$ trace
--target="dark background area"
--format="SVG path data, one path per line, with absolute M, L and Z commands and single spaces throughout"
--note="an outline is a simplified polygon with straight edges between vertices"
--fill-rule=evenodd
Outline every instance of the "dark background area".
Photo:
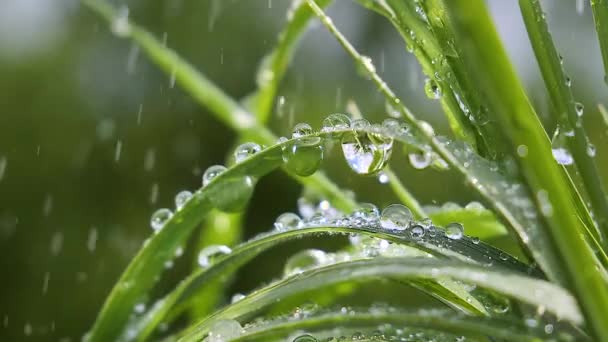
M 212 164 L 221 164 L 232 149 L 235 135 L 176 86 L 129 41 L 114 37 L 103 22 L 75 0 L 2 0 L 0 10 L 0 340 L 80 340 L 93 321 L 107 293 L 144 239 L 150 235 L 149 216 L 158 207 L 173 207 L 173 197 L 179 190 L 199 188 L 203 171 Z M 237 100 L 255 90 L 255 74 L 260 59 L 272 48 L 285 21 L 289 0 L 137 0 L 121 2 L 130 8 L 130 17 L 159 37 Z M 387 117 L 383 100 L 370 82 L 359 76 L 352 61 L 316 20 L 305 36 L 278 94 L 285 97 L 285 105 L 276 109 L 269 125 L 279 135 L 287 135 L 296 122 L 307 122 L 317 129 L 327 114 L 345 111 L 346 101 L 354 99 L 367 119 L 378 122 Z M 543 1 L 552 32 L 570 75 L 576 98 L 585 105 L 584 123 L 598 151 L 597 160 L 603 175 L 608 175 L 608 130 L 596 108 L 598 103 L 608 104 L 597 40 L 588 3 L 578 12 L 576 1 Z M 424 78 L 417 63 L 388 22 L 351 1 L 339 0 L 328 10 L 335 23 L 361 52 L 373 58 L 378 70 L 408 106 L 446 135 L 447 127 L 438 104 L 424 95 Z M 548 99 L 515 1 L 489 1 L 501 35 L 535 105 L 550 132 L 554 130 Z M 277 171 L 260 181 L 247 214 L 246 236 L 270 229 L 275 217 L 285 211 L 294 211 L 301 187 Z M 426 204 L 440 204 L 450 201 L 466 205 L 475 195 L 450 173 L 412 170 L 401 153 L 394 153 L 392 164 L 419 199 Z M 351 173 L 337 150 L 324 161 L 323 169 L 343 187 L 356 190 L 358 200 L 373 202 L 381 206 L 396 201 L 389 189 L 374 178 L 359 177 Z M 281 271 L 283 259 L 261 256 L 239 277 L 234 289 L 249 290 Z M 190 268 L 193 252 L 188 252 L 171 271 L 166 286 Z M 305 245 L 317 245 L 319 240 L 287 245 L 280 255 L 286 255 Z

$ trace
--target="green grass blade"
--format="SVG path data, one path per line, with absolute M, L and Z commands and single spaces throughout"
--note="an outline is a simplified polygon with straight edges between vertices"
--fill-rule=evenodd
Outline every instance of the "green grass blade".
M 457 260 L 482 264 L 490 262 L 499 267 L 524 274 L 535 272 L 526 265 L 505 253 L 482 242 L 476 242 L 465 236 L 461 239 L 455 240 L 450 239 L 440 232 L 434 236 L 428 234 L 417 240 L 407 233 L 385 230 L 375 226 L 334 226 L 328 227 L 306 226 L 299 229 L 282 232 L 276 232 L 267 233 L 241 244 L 233 249 L 232 253 L 220 257 L 208 268 L 200 268 L 181 282 L 174 290 L 158 302 L 141 320 L 130 327 L 130 331 L 136 331 L 142 340 L 146 339 L 160 322 L 170 316 L 175 317 L 191 305 L 189 298 L 203 288 L 215 283 L 219 277 L 224 277 L 234 272 L 259 254 L 275 246 L 308 236 L 317 236 L 321 234 L 356 233 L 384 239 L 397 244 L 410 246 L 419 250 L 444 258 L 448 257 Z M 484 313 L 482 308 L 472 308 L 467 308 L 473 312 Z M 452 287 L 451 292 L 455 291 L 457 287 Z
M 591 0 L 591 6 L 596 29 L 603 59 L 604 71 L 605 71 L 604 78 L 604 82 L 608 85 L 608 0 Z
M 520 0 L 519 3 L 525 25 L 553 106 L 556 110 L 562 129 L 573 130 L 575 135 L 568 140 L 570 149 L 574 158 L 576 166 L 580 173 L 586 192 L 589 196 L 591 207 L 603 238 L 605 245 L 608 234 L 608 200 L 593 157 L 588 154 L 588 135 L 582 124 L 582 119 L 577 112 L 571 89 L 562 68 L 560 58 L 556 50 L 546 22 L 544 18 L 544 13 L 538 0 Z M 580 197 L 575 197 L 575 200 L 580 200 Z
M 300 319 L 294 319 L 290 317 L 281 317 L 255 324 L 251 327 L 245 328 L 242 335 L 233 340 L 234 342 L 243 341 L 258 341 L 285 340 L 289 337 L 296 336 L 296 332 L 303 331 L 313 335 L 316 339 L 353 335 L 347 331 L 360 332 L 367 336 L 373 336 L 378 334 L 378 327 L 383 326 L 381 333 L 385 338 L 399 340 L 400 334 L 396 331 L 403 328 L 426 329 L 481 339 L 485 336 L 492 336 L 496 338 L 523 341 L 532 341 L 547 337 L 541 326 L 531 330 L 520 322 L 502 319 L 483 319 L 457 315 L 448 310 L 432 310 L 406 311 L 399 308 L 379 306 L 362 308 L 350 308 L 347 315 L 341 310 L 311 313 Z M 337 327 L 341 328 L 337 331 L 332 331 Z M 324 330 L 328 330 L 328 335 L 324 334 Z
M 583 319 L 574 298 L 565 290 L 551 283 L 502 270 L 496 270 L 459 262 L 406 258 L 376 258 L 361 260 L 339 263 L 306 271 L 302 273 L 270 284 L 252 293 L 241 300 L 222 309 L 200 322 L 187 329 L 182 336 L 181 340 L 201 339 L 208 333 L 212 323 L 222 319 L 232 319 L 241 320 L 253 317 L 259 311 L 275 303 L 278 299 L 287 297 L 321 287 L 349 281 L 359 281 L 381 277 L 387 277 L 403 279 L 437 279 L 443 277 L 448 277 L 486 288 L 534 306 L 543 306 L 547 311 L 562 319 L 578 324 L 582 323 Z
M 557 259 L 553 243 L 549 237 L 541 231 L 543 223 L 534 210 L 534 201 L 519 180 L 504 174 L 499 164 L 487 160 L 480 157 L 464 144 L 453 142 L 443 137 L 436 137 L 433 132 L 429 132 L 425 127 L 401 101 L 384 81 L 379 77 L 370 61 L 361 56 L 348 40 L 340 33 L 331 20 L 313 1 L 307 1 L 323 23 L 355 61 L 361 69 L 366 71 L 370 79 L 375 83 L 382 95 L 400 111 L 403 117 L 412 127 L 412 134 L 422 142 L 426 144 L 426 150 L 432 150 L 448 164 L 463 176 L 466 181 L 483 199 L 519 238 L 525 249 L 551 278 L 555 278 L 561 275 L 561 260 Z
M 257 81 L 259 89 L 251 96 L 252 109 L 256 114 L 260 121 L 265 122 L 271 114 L 273 105 L 279 85 L 288 66 L 294 54 L 300 39 L 308 26 L 310 19 L 314 17 L 313 13 L 305 3 L 299 0 L 293 0 L 287 16 L 287 22 L 285 28 L 279 35 L 277 44 L 272 52 L 264 57 L 257 73 L 258 77 Z M 331 0 L 316 0 L 320 7 L 326 7 L 333 1 Z
M 549 270 L 550 279 L 557 280 L 571 289 L 578 299 L 588 323 L 595 337 L 599 340 L 608 340 L 608 327 L 605 323 L 605 317 L 608 317 L 608 289 L 600 271 L 596 269 L 597 261 L 583 237 L 584 232 L 571 199 L 568 184 L 553 158 L 550 145 L 545 132 L 529 102 L 501 44 L 484 3 L 480 0 L 454 0 L 446 3 L 454 23 L 459 43 L 463 50 L 466 64 L 470 73 L 484 93 L 490 105 L 490 110 L 506 132 L 513 151 L 523 151 L 521 146 L 525 146 L 526 153 L 521 154 L 518 163 L 527 183 L 529 191 L 538 197 L 536 205 L 548 225 L 547 229 L 538 233 L 551 238 L 552 248 L 542 251 L 546 255 L 551 255 L 550 260 L 556 263 Z M 557 274 L 556 270 L 561 270 L 563 274 Z

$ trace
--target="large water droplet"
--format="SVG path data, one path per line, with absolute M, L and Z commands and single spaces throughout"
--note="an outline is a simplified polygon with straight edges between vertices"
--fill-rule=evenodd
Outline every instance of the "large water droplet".
M 227 342 L 231 340 L 239 337 L 243 332 L 243 328 L 237 321 L 233 320 L 220 320 L 213 324 L 209 332 L 208 337 L 204 340 L 207 342 Z
M 388 206 L 383 210 L 381 215 L 380 222 L 381 226 L 385 229 L 404 230 L 408 228 L 412 219 L 412 213 L 407 207 L 400 204 L 393 204 Z
M 284 213 L 279 216 L 276 220 L 274 224 L 275 229 L 279 231 L 286 231 L 299 228 L 302 224 L 302 221 L 299 216 L 293 213 Z
M 199 265 L 204 268 L 209 266 L 214 258 L 220 255 L 230 254 L 232 251 L 230 248 L 224 245 L 209 245 L 204 248 L 199 252 L 197 260 Z
M 238 163 L 244 160 L 261 151 L 261 147 L 257 144 L 252 142 L 248 142 L 240 145 L 235 149 L 234 156 L 236 162 Z
M 422 238 L 425 234 L 425 230 L 422 226 L 418 225 L 414 225 L 410 230 L 410 234 L 412 238 L 417 239 L 418 239 Z
M 361 203 L 357 209 L 350 215 L 352 220 L 354 224 L 360 225 L 365 224 L 372 224 L 376 223 L 379 218 L 379 212 L 378 208 L 374 205 L 370 203 Z
M 412 167 L 416 169 L 424 169 L 428 167 L 431 163 L 432 161 L 432 156 L 431 152 L 425 151 L 415 151 L 417 152 L 410 153 L 408 156 L 409 161 Z
M 284 274 L 287 276 L 300 273 L 306 270 L 323 265 L 327 261 L 327 257 L 325 252 L 320 250 L 314 249 L 309 249 L 297 253 L 290 257 L 286 263 L 284 267 Z
M 168 220 L 173 216 L 173 214 L 170 209 L 162 208 L 153 213 L 150 222 L 151 227 L 154 231 L 158 231 L 163 228 L 163 227 Z
M 286 168 L 297 175 L 305 177 L 313 174 L 319 167 L 323 158 L 323 149 L 321 145 L 321 137 L 310 137 L 300 138 L 291 145 L 286 147 L 283 151 L 282 156 Z
M 555 131 L 552 140 L 552 153 L 555 159 L 559 164 L 564 165 L 571 165 L 574 161 L 573 157 L 567 147 L 568 132 L 564 132 L 558 127 Z
M 391 155 L 393 143 L 393 139 L 374 133 L 354 132 L 351 134 L 345 134 L 342 139 L 341 143 L 343 154 L 350 168 L 357 173 L 367 175 L 376 173 L 380 171 L 385 167 L 389 160 Z
M 326 132 L 330 132 L 336 130 L 341 130 L 349 128 L 351 124 L 351 119 L 347 115 L 339 113 L 335 113 L 330 115 L 326 118 L 323 121 L 322 127 L 322 131 Z
M 464 234 L 464 227 L 459 223 L 451 223 L 446 226 L 445 231 L 446 229 L 446 236 L 451 239 L 457 240 L 462 238 Z
M 371 125 L 369 121 L 365 119 L 356 119 L 351 122 L 351 128 L 354 130 L 361 130 L 368 129 Z
M 437 99 L 441 98 L 442 94 L 441 88 L 435 80 L 428 78 L 425 81 L 425 87 L 424 87 L 427 97 L 431 99 Z
M 184 190 L 178 193 L 175 197 L 175 205 L 177 210 L 181 209 L 192 197 L 193 194 L 190 191 Z
M 204 173 L 202 179 L 202 181 L 203 187 L 208 185 L 211 181 L 213 179 L 226 170 L 226 167 L 221 165 L 214 165 L 207 168 L 207 169 Z
M 209 194 L 209 198 L 213 205 L 220 210 L 226 212 L 238 212 L 243 210 L 248 202 L 253 192 L 255 180 L 252 176 L 236 176 L 224 180 L 221 186 L 210 188 Z
M 298 138 L 302 137 L 306 135 L 309 135 L 313 133 L 312 127 L 309 124 L 305 123 L 299 123 L 294 126 L 292 133 L 292 138 Z

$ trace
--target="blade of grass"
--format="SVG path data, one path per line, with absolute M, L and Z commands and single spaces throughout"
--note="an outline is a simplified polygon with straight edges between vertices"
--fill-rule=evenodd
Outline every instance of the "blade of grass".
M 400 111 L 403 117 L 412 127 L 412 134 L 422 142 L 429 145 L 423 150 L 427 151 L 431 149 L 465 178 L 468 184 L 480 194 L 483 199 L 517 235 L 526 250 L 548 275 L 552 280 L 561 277 L 561 262 L 556 256 L 553 244 L 549 237 L 540 230 L 542 223 L 540 219 L 533 210 L 534 205 L 528 193 L 522 191 L 523 185 L 516 179 L 510 179 L 500 172 L 496 172 L 501 168 L 495 163 L 491 163 L 477 155 L 463 144 L 457 144 L 443 137 L 437 137 L 424 126 L 401 101 L 375 71 L 373 64 L 367 59 L 360 55 L 357 51 L 335 26 L 330 18 L 312 1 L 308 2 L 327 29 L 332 33 L 361 69 L 366 71 L 368 76 L 375 84 L 384 97 Z
M 589 196 L 593 213 L 601 234 L 599 240 L 603 240 L 605 248 L 608 234 L 608 200 L 593 157 L 588 154 L 588 135 L 582 124 L 582 119 L 577 112 L 576 106 L 571 89 L 562 68 L 560 58 L 556 50 L 546 22 L 544 18 L 544 13 L 538 0 L 520 0 L 519 4 L 527 31 L 552 103 L 558 114 L 563 129 L 574 129 L 574 136 L 568 140 L 570 149 L 574 158 L 576 166 L 580 173 L 586 192 Z
M 270 284 L 250 294 L 241 300 L 217 311 L 212 315 L 188 328 L 183 332 L 180 341 L 203 338 L 208 332 L 212 323 L 222 319 L 246 319 L 280 299 L 321 287 L 349 281 L 359 281 L 381 277 L 387 277 L 403 279 L 437 279 L 443 277 L 448 277 L 489 289 L 534 306 L 543 306 L 546 310 L 559 318 L 579 324 L 583 321 L 575 300 L 567 291 L 551 283 L 502 270 L 496 270 L 464 263 L 441 260 L 432 260 L 412 258 L 380 258 L 342 262 L 306 271 Z
M 530 192 L 538 196 L 537 206 L 549 227 L 541 234 L 550 236 L 553 247 L 543 252 L 555 254 L 551 259 L 560 259 L 563 276 L 556 279 L 573 291 L 579 301 L 587 321 L 595 337 L 599 340 L 608 340 L 608 328 L 604 321 L 608 314 L 608 289 L 600 272 L 596 269 L 597 261 L 583 237 L 584 232 L 571 199 L 568 186 L 558 166 L 554 161 L 546 134 L 529 102 L 501 44 L 484 2 L 480 0 L 456 0 L 446 2 L 455 28 L 458 43 L 462 48 L 468 70 L 488 100 L 490 110 L 506 132 L 513 151 L 521 150 L 524 145 L 527 152 L 518 161 Z
M 596 29 L 603 59 L 604 71 L 604 82 L 608 85 L 608 0 L 591 0 L 591 6 Z
M 399 341 L 400 335 L 396 330 L 404 327 L 413 328 L 422 328 L 482 339 L 486 336 L 491 336 L 502 339 L 526 341 L 533 341 L 547 337 L 543 326 L 531 330 L 520 322 L 496 318 L 486 319 L 474 318 L 461 315 L 456 315 L 450 310 L 431 310 L 407 311 L 398 308 L 378 306 L 373 307 L 349 309 L 347 315 L 341 310 L 317 313 L 312 313 L 303 318 L 295 320 L 288 317 L 280 317 L 257 324 L 250 328 L 245 328 L 243 334 L 232 341 L 266 341 L 274 339 L 286 339 L 295 332 L 302 331 L 313 334 L 318 338 L 317 331 L 330 330 L 340 327 L 340 331 L 331 333 L 334 337 L 347 334 L 342 329 L 352 329 L 368 336 L 374 336 L 377 332 L 379 326 L 386 326 L 381 333 L 388 341 L 392 338 Z
M 129 330 L 135 331 L 141 340 L 145 340 L 166 317 L 175 318 L 190 306 L 189 298 L 203 288 L 214 285 L 219 277 L 225 277 L 231 273 L 235 272 L 242 266 L 261 253 L 277 245 L 308 236 L 315 236 L 320 234 L 353 233 L 362 234 L 387 240 L 397 244 L 410 246 L 417 249 L 443 258 L 447 257 L 463 261 L 484 264 L 488 262 L 494 263 L 498 267 L 526 274 L 531 273 L 539 276 L 534 270 L 507 254 L 482 242 L 477 243 L 466 236 L 457 240 L 450 239 L 440 233 L 434 236 L 427 234 L 419 239 L 414 238 L 409 234 L 404 234 L 396 231 L 384 230 L 376 226 L 326 226 L 305 226 L 295 230 L 280 232 L 270 232 L 243 243 L 233 249 L 232 253 L 220 257 L 208 268 L 199 268 L 180 283 L 176 288 L 163 298 L 137 322 L 130 326 Z

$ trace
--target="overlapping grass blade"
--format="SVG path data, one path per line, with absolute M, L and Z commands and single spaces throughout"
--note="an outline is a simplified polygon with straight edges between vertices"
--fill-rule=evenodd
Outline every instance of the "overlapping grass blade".
M 601 51 L 603 59 L 604 71 L 604 82 L 608 85 L 608 0 L 591 0 L 591 6 L 596 29 Z
M 256 313 L 274 303 L 279 299 L 325 286 L 350 281 L 360 281 L 381 277 L 405 279 L 437 279 L 443 277 L 448 277 L 486 288 L 534 306 L 543 306 L 546 310 L 561 319 L 580 324 L 583 319 L 575 300 L 567 291 L 551 283 L 500 269 L 494 269 L 455 261 L 402 258 L 376 258 L 339 263 L 306 271 L 300 274 L 280 280 L 253 292 L 243 299 L 224 308 L 187 329 L 180 340 L 185 341 L 202 338 L 208 333 L 212 323 L 222 319 L 244 320 L 253 317 Z
M 539 65 L 552 104 L 556 111 L 562 131 L 573 131 L 573 136 L 568 139 L 569 147 L 591 203 L 591 207 L 602 236 L 594 238 L 605 241 L 603 245 L 607 245 L 605 240 L 608 235 L 608 202 L 602 181 L 594 161 L 594 157 L 588 153 L 589 143 L 588 135 L 582 123 L 582 113 L 576 113 L 583 108 L 577 109 L 567 76 L 564 74 L 559 56 L 554 45 L 547 23 L 544 18 L 544 13 L 538 0 L 520 0 L 519 4 L 527 31 Z M 573 199 L 580 201 L 580 197 Z
M 577 213 L 572 201 L 567 183 L 559 167 L 554 161 L 546 134 L 529 102 L 501 44 L 484 2 L 480 0 L 455 0 L 446 2 L 456 31 L 458 45 L 461 46 L 468 72 L 485 95 L 494 118 L 501 124 L 507 135 L 513 151 L 520 151 L 517 162 L 526 181 L 527 191 L 536 197 L 536 205 L 547 225 L 537 234 L 550 242 L 543 253 L 551 263 L 550 268 L 544 267 L 551 279 L 555 280 L 572 290 L 579 302 L 594 335 L 599 340 L 608 340 L 608 328 L 603 319 L 608 316 L 608 289 L 600 271 L 596 268 L 598 263 L 584 238 L 584 229 L 577 217 Z
M 548 275 L 553 279 L 561 275 L 561 261 L 557 258 L 553 243 L 550 239 L 542 230 L 542 219 L 537 214 L 533 199 L 520 182 L 505 174 L 500 165 L 482 158 L 472 151 L 470 147 L 458 142 L 453 142 L 442 137 L 436 137 L 433 133 L 426 130 L 424 126 L 398 98 L 386 83 L 378 75 L 370 62 L 361 56 L 357 51 L 339 31 L 332 22 L 314 2 L 307 1 L 324 24 L 356 62 L 368 75 L 388 101 L 392 103 L 401 113 L 406 121 L 412 125 L 414 135 L 423 142 L 447 163 L 460 173 L 471 186 L 478 192 L 489 207 L 516 233 L 526 250 Z
M 471 338 L 484 340 L 486 335 L 501 339 L 524 341 L 533 341 L 545 338 L 544 325 L 532 329 L 517 321 L 494 318 L 489 319 L 481 318 L 476 318 L 455 314 L 449 310 L 430 310 L 406 311 L 402 309 L 384 306 L 374 306 L 362 308 L 350 308 L 343 310 L 313 312 L 302 318 L 280 317 L 245 327 L 243 334 L 232 341 L 257 341 L 284 340 L 288 337 L 296 336 L 298 332 L 304 332 L 310 334 L 318 339 L 353 335 L 353 331 L 372 338 L 382 336 L 387 339 L 393 338 L 397 339 L 404 335 L 397 330 L 410 329 L 414 331 L 421 330 L 439 331 Z M 378 327 L 384 327 L 379 332 Z M 335 327 L 340 327 L 336 332 Z

